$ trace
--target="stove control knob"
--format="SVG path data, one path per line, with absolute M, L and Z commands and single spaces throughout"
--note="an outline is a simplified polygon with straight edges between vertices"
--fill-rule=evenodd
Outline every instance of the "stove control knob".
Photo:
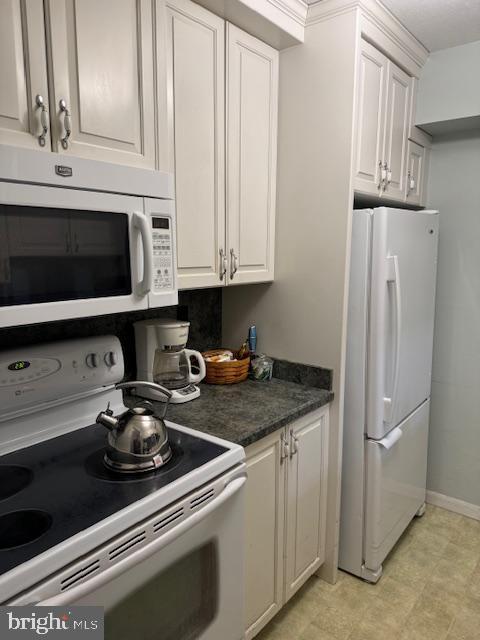
M 99 355 L 96 353 L 89 353 L 86 357 L 86 363 L 89 368 L 94 368 L 98 367 L 99 363 Z
M 104 358 L 105 364 L 109 367 L 116 365 L 118 361 L 118 357 L 116 352 L 112 351 L 105 353 Z

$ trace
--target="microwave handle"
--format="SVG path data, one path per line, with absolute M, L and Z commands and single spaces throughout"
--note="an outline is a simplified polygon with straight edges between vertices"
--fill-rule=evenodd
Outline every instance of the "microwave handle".
M 137 283 L 139 295 L 146 295 L 150 292 L 151 288 L 153 269 L 153 249 L 152 236 L 148 218 L 143 213 L 133 212 L 132 219 L 133 228 L 137 230 L 140 234 L 142 243 L 144 264 L 143 273 L 143 279 Z
M 103 586 L 134 566 L 153 555 L 193 527 L 217 509 L 239 491 L 246 481 L 246 473 L 230 481 L 221 493 L 204 507 L 185 520 L 180 523 L 158 538 L 154 539 L 151 543 L 105 570 L 77 586 L 42 601 L 32 601 L 37 606 L 64 606 L 70 604 Z

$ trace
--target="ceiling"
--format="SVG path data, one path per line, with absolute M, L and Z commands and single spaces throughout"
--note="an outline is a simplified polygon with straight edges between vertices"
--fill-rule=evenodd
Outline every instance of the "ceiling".
M 480 0 L 381 0 L 414 36 L 430 51 L 434 51 L 472 42 L 480 39 Z M 307 0 L 310 5 L 319 0 Z

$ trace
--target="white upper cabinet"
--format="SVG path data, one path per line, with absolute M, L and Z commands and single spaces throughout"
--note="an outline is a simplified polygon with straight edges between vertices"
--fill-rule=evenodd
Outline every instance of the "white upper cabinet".
M 406 159 L 406 150 L 409 128 L 410 100 L 410 92 L 411 78 L 394 64 L 390 62 L 388 66 L 388 81 L 386 115 L 385 143 L 383 156 L 387 166 L 387 177 L 385 189 L 385 195 L 398 200 L 402 200 L 404 196 L 404 183 Z
M 358 72 L 353 173 L 354 190 L 361 194 L 372 195 L 394 201 L 405 201 L 418 204 L 411 194 L 407 198 L 406 191 L 407 162 L 409 163 L 407 148 L 409 136 L 414 132 L 418 137 L 419 133 L 411 124 L 414 104 L 415 79 L 407 74 L 371 44 L 361 39 L 358 63 Z
M 177 264 L 180 289 L 269 281 L 273 279 L 274 269 L 276 167 L 279 52 L 232 25 L 190 0 L 157 0 L 157 16 L 164 16 L 166 39 L 165 64 L 167 83 L 168 138 L 170 149 L 170 164 L 175 171 L 177 219 Z
M 48 26 L 50 34 L 52 67 L 50 80 L 53 102 L 51 111 L 53 150 L 65 154 L 147 168 L 155 168 L 155 113 L 154 92 L 152 3 L 148 0 L 48 0 Z
M 276 50 L 228 23 L 227 32 L 227 244 L 230 259 L 229 282 L 233 284 L 273 280 L 274 272 L 275 207 L 277 138 L 278 75 L 279 56 Z
M 43 0 L 1 0 L 0 5 L 0 143 L 40 150 L 50 150 L 50 137 L 48 111 L 48 93 Z
M 166 4 L 167 64 L 167 80 L 169 100 L 169 121 L 174 140 L 173 163 L 175 169 L 177 237 L 177 264 L 179 288 L 190 288 L 222 285 L 225 280 L 228 265 L 225 257 L 225 137 L 224 133 L 225 91 L 224 79 L 225 69 L 225 24 L 223 20 L 189 0 L 168 0 Z
M 356 123 L 356 141 L 354 167 L 354 174 L 355 188 L 363 192 L 379 196 L 381 188 L 385 123 L 385 104 L 387 88 L 387 77 L 388 59 L 374 47 L 365 41 L 361 40 L 357 102 Z
M 424 188 L 427 158 L 427 149 L 424 147 L 410 140 L 409 139 L 407 151 L 407 167 L 405 187 L 405 198 L 408 203 L 419 205 L 424 205 Z
M 177 262 L 179 289 L 270 281 L 274 278 L 275 214 L 279 54 L 276 50 L 190 0 L 0 0 L 0 143 L 49 150 L 72 156 L 149 169 L 157 168 L 175 172 L 177 220 Z

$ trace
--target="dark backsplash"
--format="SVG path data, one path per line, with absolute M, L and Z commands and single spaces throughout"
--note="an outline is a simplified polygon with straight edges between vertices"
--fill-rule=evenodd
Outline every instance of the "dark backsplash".
M 133 322 L 140 320 L 158 317 L 176 318 L 191 321 L 188 347 L 201 351 L 221 346 L 221 334 L 222 290 L 219 288 L 179 292 L 179 306 L 135 312 L 114 314 L 0 329 L 0 350 L 15 349 L 32 344 L 99 335 L 115 334 L 121 341 L 125 360 L 125 378 L 132 379 L 135 375 L 135 346 Z

